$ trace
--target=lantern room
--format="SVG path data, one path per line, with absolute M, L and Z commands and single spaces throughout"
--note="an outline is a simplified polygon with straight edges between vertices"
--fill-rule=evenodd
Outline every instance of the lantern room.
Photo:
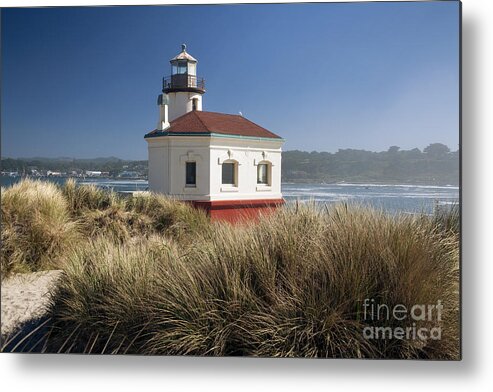
M 171 68 L 171 75 L 168 77 L 163 79 L 163 92 L 167 94 L 171 92 L 196 92 L 202 94 L 205 92 L 205 84 L 204 79 L 197 76 L 197 60 L 186 51 L 186 45 L 182 43 L 182 51 L 176 56 L 170 60 Z

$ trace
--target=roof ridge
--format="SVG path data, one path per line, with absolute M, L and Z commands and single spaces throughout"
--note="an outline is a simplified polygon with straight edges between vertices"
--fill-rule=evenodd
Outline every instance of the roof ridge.
M 198 116 L 198 111 L 193 111 L 201 124 L 206 128 L 208 132 L 211 132 L 209 128 L 203 121 L 200 116 L 199 114 Z
M 239 117 L 243 117 L 244 119 L 244 117 L 238 114 L 226 113 L 219 112 L 207 111 L 202 111 L 204 110 L 200 111 L 200 112 L 205 113 L 217 114 L 222 115 L 232 116 Z
M 278 136 L 275 133 L 267 129 L 260 125 L 245 117 L 241 116 L 239 116 L 245 119 L 247 121 L 253 124 L 258 127 L 259 127 L 272 134 Z

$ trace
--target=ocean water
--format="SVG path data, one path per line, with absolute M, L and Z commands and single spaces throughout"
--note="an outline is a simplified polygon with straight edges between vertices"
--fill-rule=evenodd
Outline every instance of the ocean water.
M 288 201 L 298 200 L 302 202 L 312 201 L 328 204 L 338 202 L 352 203 L 366 205 L 391 212 L 422 213 L 432 213 L 437 205 L 442 207 L 454 205 L 459 203 L 459 187 L 453 186 L 411 185 L 359 184 L 282 184 L 283 197 Z
M 407 213 L 431 213 L 436 206 L 449 206 L 459 203 L 459 187 L 453 186 L 411 185 L 359 184 L 287 184 L 282 184 L 283 196 L 287 202 L 299 202 L 303 203 L 312 202 L 328 204 L 339 202 L 353 203 L 371 206 L 375 208 L 382 209 L 392 213 L 402 212 Z M 144 180 L 119 180 L 109 179 L 88 178 L 76 180 L 81 184 L 94 184 L 105 189 L 109 189 L 120 192 L 142 191 L 148 189 L 148 182 Z M 0 176 L 1 187 L 10 185 L 20 180 L 20 177 L 10 177 Z M 59 184 L 65 183 L 66 178 L 50 178 L 49 180 Z

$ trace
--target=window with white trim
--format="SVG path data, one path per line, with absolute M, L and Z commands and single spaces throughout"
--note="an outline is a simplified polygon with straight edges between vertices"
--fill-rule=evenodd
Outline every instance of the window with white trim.
M 222 164 L 222 184 L 225 185 L 233 186 L 237 186 L 237 163 L 233 162 L 226 162 Z
M 257 165 L 257 184 L 262 185 L 269 185 L 270 175 L 269 171 L 270 167 L 270 165 L 266 163 L 262 163 Z

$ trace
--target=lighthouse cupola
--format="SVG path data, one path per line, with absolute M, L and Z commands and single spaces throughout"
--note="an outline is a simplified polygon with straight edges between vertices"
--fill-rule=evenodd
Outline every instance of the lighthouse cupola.
M 203 78 L 197 76 L 197 60 L 186 51 L 186 45 L 182 43 L 182 51 L 176 56 L 170 60 L 171 68 L 171 75 L 167 77 L 163 78 L 163 93 L 167 95 L 167 99 L 169 103 L 169 122 L 178 117 L 191 111 L 202 111 L 202 96 L 205 92 L 205 82 Z

